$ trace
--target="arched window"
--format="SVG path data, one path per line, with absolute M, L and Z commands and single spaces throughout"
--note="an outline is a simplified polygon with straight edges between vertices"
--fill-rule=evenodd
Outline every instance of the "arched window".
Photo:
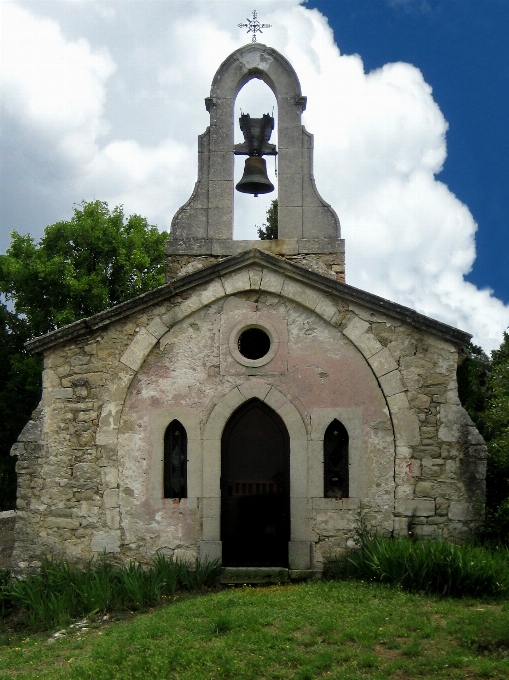
M 181 423 L 177 420 L 173 420 L 166 429 L 164 440 L 164 498 L 187 498 L 187 434 L 185 429 Z
M 346 429 L 336 418 L 328 427 L 324 436 L 324 496 L 334 498 L 344 498 L 349 496 L 349 475 L 348 448 L 349 438 Z

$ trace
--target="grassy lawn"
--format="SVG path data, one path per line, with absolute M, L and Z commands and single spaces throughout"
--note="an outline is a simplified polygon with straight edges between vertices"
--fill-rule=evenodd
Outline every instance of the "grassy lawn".
M 316 582 L 300 585 L 229 589 L 200 596 L 179 595 L 169 604 L 156 610 L 93 626 L 86 632 L 69 631 L 65 637 L 48 644 L 49 633 L 18 636 L 0 631 L 0 679 L 49 678 L 89 680 L 166 678 L 188 680 L 223 678 L 242 680 L 269 678 L 307 680 L 318 678 L 441 678 L 509 678 L 509 603 L 505 601 L 455 600 L 415 595 L 385 586 L 355 582 Z

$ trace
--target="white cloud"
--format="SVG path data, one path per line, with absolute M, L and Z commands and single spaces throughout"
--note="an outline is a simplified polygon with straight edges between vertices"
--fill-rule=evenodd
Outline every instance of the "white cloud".
M 7 134 L 3 181 L 4 204 L 9 226 L 38 233 L 46 224 L 69 215 L 73 203 L 96 197 L 147 216 L 149 221 L 167 229 L 176 210 L 191 194 L 197 172 L 196 139 L 209 123 L 202 99 L 208 95 L 213 75 L 225 56 L 247 41 L 244 30 L 236 26 L 253 12 L 250 2 L 234 2 L 96 2 L 36 3 L 2 2 L 2 107 Z M 346 244 L 348 282 L 474 333 L 474 340 L 488 349 L 498 346 L 509 321 L 509 308 L 487 291 L 481 291 L 463 280 L 475 258 L 475 223 L 469 211 L 437 178 L 446 157 L 446 122 L 418 68 L 400 62 L 366 74 L 360 55 L 341 55 L 325 18 L 316 10 L 308 10 L 296 0 L 268 0 L 258 4 L 259 20 L 273 25 L 261 38 L 287 56 L 295 67 L 309 101 L 304 124 L 315 136 L 315 175 L 320 193 L 338 211 Z M 254 238 L 254 224 L 261 224 L 266 203 L 237 201 L 237 234 Z M 261 113 L 272 108 L 271 92 L 261 103 L 259 84 L 242 92 L 243 106 L 250 111 L 259 103 Z
M 3 113 L 15 118 L 18 123 L 58 139 L 58 148 L 65 154 L 88 155 L 96 139 L 107 127 L 102 115 L 106 93 L 105 84 L 114 71 L 115 66 L 106 49 L 92 50 L 88 41 L 83 38 L 76 41 L 66 41 L 57 23 L 51 19 L 37 18 L 28 11 L 12 2 L 5 2 L 2 6 L 1 84 Z

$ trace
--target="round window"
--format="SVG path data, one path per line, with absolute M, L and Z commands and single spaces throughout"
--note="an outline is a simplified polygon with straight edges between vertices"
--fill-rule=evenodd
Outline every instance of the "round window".
M 238 339 L 238 349 L 241 355 L 247 359 L 252 360 L 257 360 L 263 358 L 269 352 L 271 345 L 270 337 L 262 328 L 253 327 L 245 330 L 241 333 Z
M 253 323 L 249 323 L 250 319 L 246 319 L 235 326 L 231 331 L 229 337 L 228 344 L 230 352 L 234 360 L 245 367 L 252 368 L 258 368 L 267 364 L 272 361 L 278 352 L 279 344 L 279 340 L 278 335 L 274 327 L 264 319 L 263 326 L 259 323 L 257 317 L 253 314 Z

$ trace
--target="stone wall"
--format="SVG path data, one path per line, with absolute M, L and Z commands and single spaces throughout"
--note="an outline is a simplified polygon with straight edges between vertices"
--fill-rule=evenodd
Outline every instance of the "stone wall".
M 458 401 L 456 379 L 458 349 L 455 343 L 417 325 L 415 313 L 383 310 L 382 305 L 354 302 L 347 288 L 331 282 L 329 289 L 299 268 L 253 263 L 199 282 L 176 294 L 168 290 L 168 299 L 67 340 L 46 349 L 42 401 L 11 452 L 18 457 L 18 515 L 13 563 L 18 570 L 38 566 L 43 554 L 64 555 L 78 563 L 105 551 L 121 559 L 150 559 L 158 548 L 185 558 L 217 551 L 218 506 L 214 476 L 218 479 L 217 452 L 223 426 L 234 409 L 252 395 L 268 400 L 285 421 L 296 449 L 292 455 L 298 463 L 293 479 L 292 538 L 296 567 L 319 569 L 325 556 L 352 546 L 360 501 L 373 528 L 398 534 L 409 531 L 428 537 L 464 538 L 482 517 L 486 456 L 485 444 Z M 236 368 L 224 349 L 223 325 L 234 313 L 274 315 L 282 338 L 287 327 L 286 363 L 256 371 Z M 354 443 L 350 459 L 358 462 L 356 495 L 346 499 L 325 499 L 321 488 L 323 432 L 335 413 L 345 424 Z M 160 486 L 162 433 L 172 417 L 179 417 L 190 436 L 190 498 L 179 501 L 163 499 Z
M 4 511 L 0 513 L 0 569 L 6 569 L 11 567 L 11 561 L 14 544 L 14 534 L 16 519 L 16 511 Z
M 264 245 L 271 253 L 303 267 L 308 270 L 338 281 L 345 282 L 345 256 L 344 252 L 284 255 L 284 248 L 280 249 L 278 240 L 253 242 L 259 247 Z M 196 272 L 210 265 L 225 259 L 225 255 L 172 255 L 167 258 L 166 267 L 166 281 L 170 282 L 174 279 Z

